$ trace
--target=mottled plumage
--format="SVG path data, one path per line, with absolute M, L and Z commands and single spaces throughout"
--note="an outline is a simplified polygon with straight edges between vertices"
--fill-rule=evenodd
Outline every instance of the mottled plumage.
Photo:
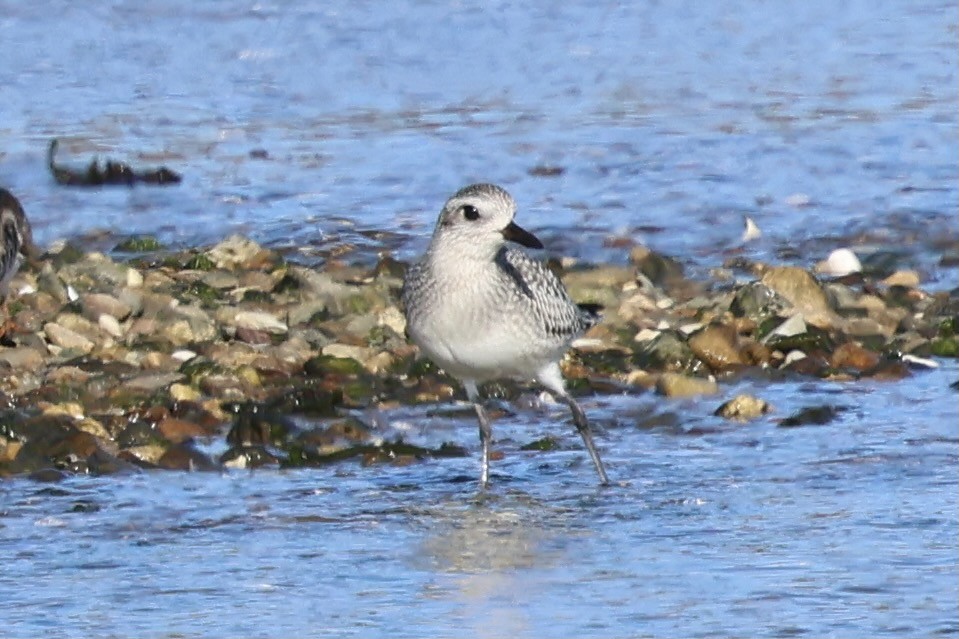
M 489 184 L 475 184 L 460 190 L 449 199 L 440 214 L 431 242 L 423 258 L 409 268 L 402 291 L 409 336 L 425 355 L 462 382 L 479 415 L 483 456 L 482 483 L 487 483 L 490 426 L 478 394 L 477 383 L 506 377 L 539 382 L 569 406 L 603 483 L 607 483 L 605 471 L 593 444 L 586 418 L 576 402 L 566 393 L 558 362 L 575 338 L 599 320 L 593 309 L 574 304 L 560 280 L 540 262 L 507 243 L 509 239 L 533 248 L 543 248 L 539 240 L 512 222 L 517 208 L 511 196 L 502 188 Z
M 10 281 L 17 272 L 25 256 L 34 254 L 35 249 L 32 238 L 32 231 L 23 209 L 18 200 L 6 189 L 0 188 L 0 238 L 2 242 L 0 249 L 0 298 L 5 299 L 7 295 Z

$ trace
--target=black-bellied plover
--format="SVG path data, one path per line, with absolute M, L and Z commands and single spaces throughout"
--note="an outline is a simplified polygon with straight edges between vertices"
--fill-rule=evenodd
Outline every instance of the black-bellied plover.
M 33 243 L 31 226 L 19 201 L 7 189 L 0 188 L 0 238 L 2 242 L 0 249 L 0 300 L 2 300 L 4 323 L 0 331 L 0 335 L 4 334 L 10 326 L 7 320 L 7 309 L 6 305 L 9 284 L 21 265 L 25 256 L 33 257 L 38 253 Z
M 544 247 L 539 239 L 513 222 L 517 204 L 505 190 L 493 184 L 475 184 L 457 191 L 443 206 L 426 254 L 407 271 L 402 294 L 409 336 L 425 355 L 462 383 L 478 417 L 482 450 L 481 485 L 488 484 L 491 426 L 476 384 L 493 379 L 510 378 L 536 381 L 570 408 L 573 420 L 595 465 L 602 485 L 609 481 L 594 443 L 585 413 L 565 389 L 559 362 L 573 340 L 599 320 L 593 309 L 573 303 L 562 283 L 549 269 L 506 241 L 537 249 Z

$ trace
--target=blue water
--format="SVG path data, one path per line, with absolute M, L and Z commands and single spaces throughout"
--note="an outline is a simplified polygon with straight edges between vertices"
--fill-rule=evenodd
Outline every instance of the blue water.
M 756 256 L 772 259 L 781 252 L 806 265 L 844 244 L 867 252 L 893 244 L 911 256 L 901 267 L 921 267 L 925 281 L 952 287 L 956 270 L 941 271 L 934 241 L 957 241 L 959 65 L 956 46 L 959 7 L 948 1 L 814 2 L 773 5 L 763 2 L 561 3 L 472 5 L 449 2 L 349 3 L 126 1 L 87 3 L 42 0 L 0 4 L 4 64 L 0 66 L 0 180 L 22 198 L 43 242 L 83 234 L 149 232 L 178 245 L 196 245 L 238 230 L 276 246 L 298 247 L 305 259 L 331 243 L 399 249 L 402 257 L 419 250 L 445 197 L 469 182 L 486 179 L 507 185 L 521 205 L 520 219 L 548 238 L 551 250 L 593 259 L 624 259 L 624 251 L 601 251 L 608 235 L 626 235 L 699 266 L 715 267 L 718 253 L 738 246 L 746 214 L 766 233 Z M 64 138 L 62 161 L 82 164 L 97 154 L 145 165 L 166 164 L 186 175 L 182 186 L 166 189 L 83 191 L 58 188 L 45 171 L 44 154 L 51 135 Z M 529 170 L 542 164 L 566 169 L 559 178 L 534 177 Z M 397 234 L 376 240 L 360 232 L 372 229 Z M 251 158 L 254 150 L 266 150 L 268 159 Z
M 406 428 L 408 440 L 432 446 L 449 439 L 472 448 L 473 457 L 368 468 L 349 462 L 323 469 L 195 474 L 159 472 L 108 478 L 77 477 L 53 486 L 19 479 L 0 481 L 0 607 L 7 636 L 283 637 L 287 636 L 494 637 L 751 636 L 955 636 L 959 631 L 959 568 L 957 564 L 959 435 L 955 394 L 944 387 L 959 371 L 954 365 L 895 383 L 808 383 L 758 387 L 746 382 L 722 392 L 756 391 L 776 406 L 773 415 L 748 425 L 731 425 L 710 414 L 720 399 L 670 403 L 650 395 L 588 398 L 586 408 L 601 428 L 598 440 L 616 485 L 602 490 L 564 412 L 523 410 L 495 423 L 496 446 L 505 456 L 493 464 L 493 487 L 486 498 L 461 477 L 477 475 L 475 424 L 468 418 L 429 418 L 409 408 L 385 416 L 393 428 Z M 817 401 L 848 408 L 830 425 L 778 428 L 775 421 Z M 562 451 L 522 453 L 517 446 L 548 433 L 559 437 Z M 677 425 L 640 428 L 652 412 Z
M 747 256 L 809 265 L 841 246 L 902 252 L 901 267 L 917 268 L 927 288 L 955 288 L 956 270 L 939 262 L 958 242 L 959 8 L 951 1 L 563 3 L 475 5 L 460 3 L 72 2 L 0 2 L 0 87 L 0 182 L 21 197 L 43 243 L 78 235 L 93 243 L 136 231 L 189 247 L 238 230 L 311 262 L 332 246 L 356 245 L 360 256 L 385 247 L 406 258 L 421 248 L 445 197 L 468 181 L 491 180 L 505 185 L 520 202 L 520 222 L 545 238 L 551 251 L 592 260 L 626 260 L 608 238 L 626 235 L 705 270 L 737 250 L 745 214 L 765 231 Z M 517 410 L 494 424 L 498 451 L 490 495 L 476 496 L 476 432 L 472 419 L 405 408 L 363 417 L 424 446 L 452 440 L 475 452 L 471 458 L 365 468 L 349 461 L 326 469 L 205 474 L 153 473 L 104 478 L 76 477 L 52 486 L 20 478 L 0 480 L 0 616 L 3 636 L 277 637 L 900 636 L 959 635 L 959 406 L 949 385 L 959 374 L 953 360 L 900 382 L 735 384 L 714 398 L 674 401 L 648 395 L 591 397 L 585 404 L 616 486 L 603 491 L 561 410 Z M 179 187 L 91 190 L 57 188 L 45 170 L 44 152 L 51 136 L 63 138 L 61 162 L 83 164 L 96 154 L 144 165 L 166 164 L 186 176 Z M 717 405 L 742 390 L 772 402 L 776 412 L 749 425 L 731 425 L 711 415 Z M 830 425 L 783 429 L 775 423 L 803 407 L 823 404 L 846 407 Z M 549 433 L 560 437 L 562 451 L 525 453 L 518 447 Z M 536 177 L 538 165 L 564 168 L 560 177 Z

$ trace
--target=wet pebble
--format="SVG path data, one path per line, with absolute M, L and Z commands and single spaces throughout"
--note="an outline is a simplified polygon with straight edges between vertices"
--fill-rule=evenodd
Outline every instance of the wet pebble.
M 663 373 L 656 382 L 656 390 L 659 394 L 673 398 L 716 394 L 719 389 L 714 379 L 696 378 L 674 373 Z
M 741 354 L 735 329 L 727 325 L 714 324 L 703 328 L 690 336 L 688 340 L 689 347 L 694 355 L 714 372 L 719 372 L 744 365 L 746 361 Z
M 751 395 L 741 394 L 724 403 L 715 411 L 715 415 L 728 419 L 743 422 L 749 421 L 770 412 L 771 408 L 767 402 Z

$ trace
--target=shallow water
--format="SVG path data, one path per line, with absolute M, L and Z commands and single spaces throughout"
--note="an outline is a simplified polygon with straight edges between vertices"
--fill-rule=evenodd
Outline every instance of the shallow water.
M 956 253 L 959 182 L 956 37 L 959 11 L 953 2 L 808 2 L 780 8 L 757 2 L 499 5 L 489 12 L 459 3 L 132 2 L 1 2 L 0 181 L 23 200 L 41 243 L 75 235 L 110 247 L 118 235 L 150 232 L 175 245 L 195 246 L 237 230 L 315 262 L 332 243 L 355 243 L 364 257 L 384 246 L 405 257 L 422 248 L 443 199 L 466 182 L 489 179 L 506 185 L 520 202 L 520 222 L 544 237 L 552 252 L 596 261 L 625 259 L 624 250 L 604 245 L 610 236 L 629 236 L 698 268 L 716 267 L 730 254 L 809 265 L 840 246 L 900 252 L 897 267 L 917 268 L 929 288 L 954 288 L 956 269 L 940 260 Z M 585 407 L 601 429 L 597 439 L 618 486 L 601 491 L 573 430 L 557 409 L 520 410 L 497 421 L 493 490 L 481 499 L 475 491 L 476 457 L 368 468 L 347 462 L 326 469 L 76 478 L 51 486 L 22 479 L 0 480 L 0 616 L 6 636 L 556 636 L 907 636 L 959 634 L 957 526 L 959 443 L 954 361 L 901 382 L 724 384 L 721 398 L 670 402 L 647 394 L 589 398 Z M 97 153 L 141 165 L 166 164 L 186 175 L 178 188 L 74 190 L 54 186 L 43 163 L 51 136 L 63 137 L 61 162 L 80 166 Z M 401 409 L 364 417 L 425 446 L 451 440 L 477 450 L 472 418 Z M 749 390 L 773 403 L 776 413 L 747 426 L 731 425 L 711 415 L 720 400 Z M 820 403 L 846 407 L 829 425 L 784 429 L 775 420 Z M 561 451 L 526 454 L 518 446 L 550 433 L 561 436 Z M 764 239 L 741 250 L 739 239 L 745 214 L 764 230 Z M 535 167 L 560 167 L 560 177 L 538 177 Z
M 937 265 L 944 245 L 957 252 L 956 204 L 959 200 L 957 6 L 948 1 L 808 2 L 779 8 L 760 2 L 667 3 L 556 3 L 535 8 L 500 2 L 486 11 L 461 3 L 415 2 L 348 4 L 225 1 L 210 5 L 184 1 L 86 3 L 42 0 L 0 4 L 0 38 L 5 44 L 0 110 L 0 181 L 21 196 L 43 242 L 79 234 L 155 233 L 169 243 L 193 246 L 238 230 L 278 247 L 296 247 L 304 260 L 318 256 L 331 241 L 369 248 L 393 247 L 405 256 L 421 248 L 444 199 L 470 181 L 489 180 L 505 184 L 520 202 L 522 222 L 546 236 L 551 251 L 597 260 L 625 260 L 624 250 L 601 250 L 609 235 L 627 235 L 696 266 L 715 267 L 721 253 L 738 249 L 745 214 L 756 220 L 766 237 L 748 250 L 755 257 L 811 264 L 842 244 L 866 252 L 893 247 L 905 254 L 898 266 L 921 268 L 925 281 L 954 287 L 955 269 Z M 144 165 L 166 164 L 186 174 L 181 187 L 75 191 L 54 186 L 43 161 L 50 137 L 64 137 L 61 161 L 82 165 L 96 153 Z M 529 170 L 543 166 L 564 168 L 561 177 L 536 177 Z
M 774 403 L 775 413 L 748 425 L 732 425 L 710 414 L 720 400 L 668 402 L 648 394 L 586 398 L 585 406 L 601 429 L 598 440 L 616 485 L 602 490 L 571 426 L 558 408 L 520 410 L 495 422 L 494 431 L 503 458 L 493 464 L 493 488 L 478 496 L 475 424 L 468 418 L 430 418 L 409 409 L 375 417 L 416 443 L 460 442 L 474 451 L 473 457 L 367 468 L 349 461 L 324 469 L 196 474 L 161 472 L 104 478 L 77 477 L 54 485 L 19 479 L 0 482 L 1 611 L 7 636 L 221 636 L 561 637 L 574 636 L 954 636 L 959 630 L 958 534 L 959 430 L 955 393 L 946 387 L 959 371 L 954 364 L 895 383 L 792 382 L 766 387 L 745 381 L 722 392 L 754 391 Z M 823 403 L 847 409 L 828 425 L 782 428 L 775 422 L 802 407 Z M 518 446 L 548 433 L 559 437 L 560 451 L 523 453 Z

